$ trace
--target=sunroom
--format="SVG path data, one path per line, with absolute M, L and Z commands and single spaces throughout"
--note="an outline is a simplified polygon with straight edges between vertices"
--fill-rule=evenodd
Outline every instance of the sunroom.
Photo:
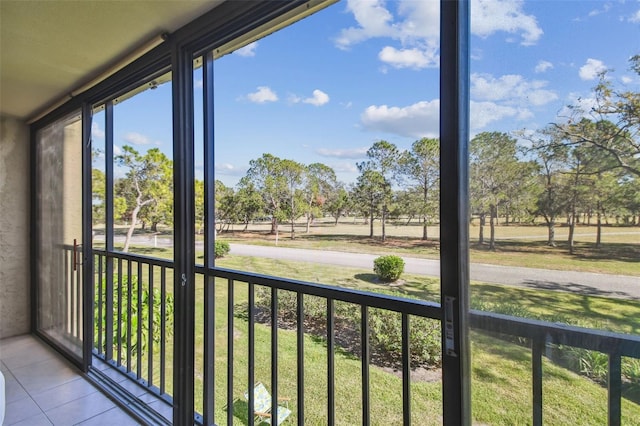
M 598 8 L 593 3 L 564 2 L 551 13 L 551 3 L 497 1 L 239 1 L 23 2 L 1 1 L 0 136 L 0 370 L 4 378 L 0 401 L 6 424 L 309 424 L 640 424 L 640 230 L 638 121 L 617 106 L 634 105 L 640 91 L 640 58 L 624 41 L 638 36 L 638 10 L 627 4 Z M 586 39 L 592 25 L 619 16 L 619 26 L 595 43 Z M 400 259 L 403 274 L 386 280 L 377 261 L 385 255 Z M 560 60 L 572 42 L 574 58 Z M 556 49 L 540 41 L 548 34 Z

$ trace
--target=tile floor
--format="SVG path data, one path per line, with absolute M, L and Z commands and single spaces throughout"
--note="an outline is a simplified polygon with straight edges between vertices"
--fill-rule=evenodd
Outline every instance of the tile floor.
M 91 426 L 110 425 L 126 426 L 139 424 L 87 381 L 67 362 L 54 351 L 33 336 L 25 335 L 16 337 L 0 340 L 0 369 L 5 378 L 5 396 L 6 404 L 4 426 L 27 425 L 31 426 L 50 425 L 70 426 L 75 425 Z

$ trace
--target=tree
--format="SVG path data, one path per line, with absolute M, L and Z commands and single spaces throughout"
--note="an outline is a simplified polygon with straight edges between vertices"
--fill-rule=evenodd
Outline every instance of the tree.
M 303 214 L 305 209 L 303 192 L 301 187 L 305 171 L 305 167 L 301 164 L 292 160 L 286 159 L 281 161 L 278 171 L 282 175 L 286 185 L 285 190 L 284 212 L 291 225 L 291 239 L 295 239 L 295 220 Z
M 338 183 L 336 187 L 329 197 L 325 202 L 325 209 L 335 220 L 334 226 L 335 224 L 337 226 L 340 217 L 350 208 L 351 202 L 348 191 L 347 191 L 342 183 Z
M 236 202 L 235 195 L 233 188 L 227 187 L 221 180 L 215 180 L 214 186 L 215 196 L 215 219 L 217 228 L 217 232 L 222 232 L 229 229 L 229 227 L 237 218 L 235 206 Z
M 439 143 L 438 139 L 427 138 L 423 138 L 414 142 L 410 151 L 403 153 L 402 158 L 400 162 L 403 174 L 415 185 L 415 191 L 411 191 L 410 194 L 414 194 L 418 196 L 419 204 L 418 211 L 421 216 L 423 227 L 422 240 L 428 240 L 427 228 L 430 218 L 436 216 L 439 208 L 439 196 L 438 191 L 440 174 L 439 161 L 440 163 Z
M 167 206 L 166 199 L 172 192 L 172 162 L 157 148 L 151 149 L 143 156 L 130 146 L 125 145 L 122 153 L 114 158 L 119 165 L 128 169 L 124 178 L 120 179 L 116 188 L 118 195 L 126 199 L 127 210 L 131 222 L 128 229 L 123 249 L 124 253 L 128 251 L 131 238 L 138 219 L 138 215 L 143 207 L 148 206 L 154 203 L 163 206 Z
M 386 241 L 386 221 L 391 193 L 391 181 L 398 176 L 400 153 L 395 145 L 383 140 L 375 142 L 367 152 L 368 161 L 357 164 L 361 175 L 369 171 L 377 172 L 382 179 L 378 187 L 381 206 L 382 241 Z M 367 176 L 373 177 L 374 173 Z M 379 178 L 375 177 L 376 183 Z M 373 235 L 371 227 L 371 236 Z M 374 188 L 375 185 L 370 187 Z
M 307 166 L 305 172 L 304 196 L 306 221 L 306 233 L 310 233 L 310 225 L 314 217 L 322 215 L 323 208 L 330 199 L 334 196 L 334 192 L 338 191 L 338 185 L 335 171 L 327 165 L 320 163 L 314 163 Z
M 374 170 L 364 169 L 358 177 L 353 192 L 353 198 L 355 202 L 365 214 L 368 219 L 370 227 L 370 232 L 369 237 L 373 238 L 374 233 L 373 228 L 373 223 L 376 216 L 386 204 L 386 200 L 390 197 L 390 187 L 380 172 Z
M 282 203 L 286 189 L 286 182 L 283 177 L 278 171 L 282 160 L 272 154 L 264 153 L 262 157 L 255 160 L 251 160 L 249 169 L 241 184 L 243 186 L 252 186 L 262 196 L 265 210 L 271 217 L 271 234 L 277 235 L 278 227 L 278 221 L 282 219 L 284 215 L 282 208 Z
M 589 162 L 590 160 L 588 150 L 578 148 L 571 149 L 569 157 L 571 163 L 571 169 L 566 173 L 568 178 L 567 184 L 568 206 L 567 211 L 569 222 L 569 231 L 568 238 L 569 254 L 575 254 L 575 228 L 578 218 L 578 213 L 577 208 L 581 200 L 588 194 L 591 189 L 588 183 L 588 170 L 590 166 Z
M 594 87 L 594 102 L 592 107 L 588 110 L 581 106 L 569 106 L 569 115 L 566 122 L 554 125 L 572 145 L 588 145 L 604 152 L 613 160 L 615 166 L 640 178 L 640 93 L 616 89 L 608 75 L 610 71 L 600 73 L 598 84 Z M 630 60 L 632 70 L 640 76 L 640 55 L 635 55 Z
M 483 229 L 487 214 L 490 219 L 490 234 L 489 249 L 495 250 L 495 224 L 499 205 L 506 201 L 510 185 L 514 184 L 515 178 L 519 165 L 516 155 L 517 151 L 517 141 L 505 133 L 493 132 L 482 132 L 470 141 L 470 198 L 472 211 L 480 216 L 479 244 L 483 244 L 484 240 Z
M 221 201 L 224 211 L 234 212 L 233 218 L 245 224 L 243 232 L 247 232 L 248 224 L 252 221 L 260 214 L 265 211 L 263 198 L 252 183 L 246 180 L 241 180 L 237 192 L 231 197 L 224 197 Z
M 92 168 L 92 220 L 94 224 L 104 223 L 105 219 L 105 202 L 106 180 L 105 173 L 100 169 Z
M 301 185 L 304 168 L 301 164 L 291 160 L 281 159 L 271 154 L 265 153 L 261 158 L 251 161 L 249 169 L 241 185 L 245 187 L 252 186 L 262 196 L 264 209 L 271 217 L 271 233 L 278 237 L 278 223 L 287 219 L 291 221 L 292 237 L 294 239 L 294 222 L 302 213 L 301 205 L 302 205 Z
M 521 137 L 526 138 L 530 144 L 530 150 L 539 168 L 539 185 L 536 196 L 536 213 L 544 218 L 548 231 L 547 245 L 555 247 L 555 229 L 557 221 L 557 217 L 565 211 L 566 200 L 562 191 L 563 187 L 561 172 L 567 168 L 568 148 L 562 143 L 560 134 L 552 128 L 547 128 L 529 135 L 521 134 Z

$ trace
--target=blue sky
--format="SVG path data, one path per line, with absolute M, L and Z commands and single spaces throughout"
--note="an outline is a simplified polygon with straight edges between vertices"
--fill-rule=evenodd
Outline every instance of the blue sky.
M 334 168 L 342 181 L 349 183 L 357 177 L 356 163 L 364 159 L 366 149 L 379 139 L 387 140 L 406 150 L 418 137 L 438 137 L 439 73 L 439 1 L 387 1 L 363 0 L 340 2 L 293 25 L 215 61 L 216 177 L 232 187 L 246 171 L 250 161 L 267 152 L 307 164 L 320 161 Z M 640 79 L 629 70 L 629 57 L 640 53 L 640 1 L 554 1 L 472 0 L 471 55 L 471 134 L 487 131 L 509 131 L 541 128 L 565 114 L 566 105 L 581 105 L 588 109 L 598 72 L 609 68 L 613 85 L 628 90 L 640 91 Z M 171 156 L 170 84 L 165 84 L 115 106 L 115 145 L 130 144 L 141 152 L 156 146 Z M 94 140 L 99 144 L 104 117 L 96 114 Z M 201 95 L 201 73 L 195 72 L 197 100 Z M 200 143 L 196 143 L 197 167 L 202 165 Z M 196 141 L 201 140 L 201 119 L 196 124 Z M 201 102 L 196 102 L 196 115 L 201 114 Z

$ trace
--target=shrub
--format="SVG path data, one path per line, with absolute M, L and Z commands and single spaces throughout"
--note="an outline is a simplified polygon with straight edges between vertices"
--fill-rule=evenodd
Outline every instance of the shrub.
M 402 328 L 401 317 L 398 313 L 384 309 L 371 308 L 369 312 L 370 339 L 373 346 L 384 355 L 385 359 L 396 364 L 401 363 L 402 351 Z M 411 316 L 409 332 L 411 359 L 414 365 L 435 367 L 441 364 L 441 348 L 440 325 L 438 321 L 426 318 Z M 314 334 L 319 331 L 315 327 L 326 325 L 327 299 L 320 297 L 305 295 L 304 300 L 305 324 L 309 333 Z M 354 309 L 354 304 L 335 301 L 335 321 L 342 326 L 336 330 L 336 334 L 347 333 L 360 328 L 360 309 Z M 279 320 L 285 323 L 294 323 L 297 318 L 297 296 L 295 292 L 278 290 L 278 312 Z M 271 291 L 268 287 L 257 286 L 255 296 L 255 306 L 269 312 L 271 308 Z M 377 292 L 394 296 L 405 296 L 400 292 L 392 290 Z M 241 317 L 246 317 L 247 309 L 246 305 L 239 309 Z M 340 340 L 347 341 L 353 338 L 347 335 Z M 317 337 L 325 338 L 324 334 Z M 261 319 L 266 321 L 266 316 Z
M 230 251 L 230 246 L 228 242 L 222 241 L 215 241 L 214 251 L 215 255 L 215 258 L 219 258 L 223 257 L 229 253 Z
M 166 339 L 170 339 L 173 334 L 174 302 L 173 294 L 165 293 L 164 300 L 160 289 L 154 287 L 151 292 L 147 284 L 139 285 L 138 277 L 133 275 L 129 284 L 129 276 L 123 274 L 121 281 L 116 273 L 113 277 L 113 291 L 109 295 L 106 290 L 106 278 L 102 279 L 102 293 L 96 292 L 94 297 L 94 343 L 97 344 L 99 333 L 104 338 L 102 350 L 106 350 L 107 298 L 111 299 L 113 308 L 112 323 L 114 351 L 119 338 L 124 351 L 131 341 L 131 350 L 139 354 L 146 352 L 150 334 L 155 347 L 159 347 L 161 340 L 163 321 L 162 311 L 164 302 L 164 322 Z M 138 341 L 138 326 L 140 326 L 140 341 Z M 101 309 L 101 318 L 99 314 L 99 305 Z M 131 328 L 131 337 L 127 334 Z
M 385 256 L 380 256 L 374 260 L 374 271 L 378 276 L 381 281 L 388 282 L 396 281 L 404 271 L 405 263 L 401 257 L 393 255 L 389 255 Z
M 438 321 L 426 318 L 410 316 L 409 336 L 411 359 L 416 365 L 435 367 L 439 366 L 441 361 L 441 342 L 440 325 Z M 386 354 L 387 358 L 400 362 L 402 358 L 402 324 L 400 315 L 392 311 L 381 309 L 371 309 L 369 313 L 370 339 L 372 343 Z

